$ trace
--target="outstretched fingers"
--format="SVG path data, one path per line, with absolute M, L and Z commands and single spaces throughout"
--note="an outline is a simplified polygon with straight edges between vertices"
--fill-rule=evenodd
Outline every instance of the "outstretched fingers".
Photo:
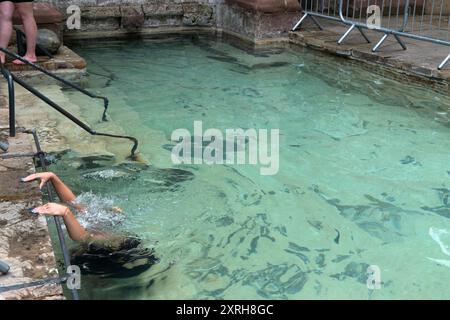
M 62 205 L 55 203 L 49 203 L 42 205 L 33 209 L 32 212 L 37 214 L 44 215 L 54 215 L 63 216 L 67 214 L 68 208 Z
M 28 175 L 27 177 L 20 179 L 24 182 L 27 182 L 35 180 L 39 178 L 39 177 L 36 173 L 34 174 Z
M 41 190 L 45 183 L 51 179 L 53 174 L 49 172 L 41 172 L 43 173 L 38 173 L 32 174 L 22 179 L 23 182 L 27 182 L 39 179 L 41 180 L 39 187 Z

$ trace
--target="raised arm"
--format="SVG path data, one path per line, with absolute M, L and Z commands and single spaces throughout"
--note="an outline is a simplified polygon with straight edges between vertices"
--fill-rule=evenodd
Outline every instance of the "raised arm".
M 40 179 L 40 184 L 39 188 L 41 189 L 47 181 L 51 181 L 59 197 L 62 202 L 72 203 L 76 198 L 76 197 L 73 193 L 62 181 L 56 174 L 49 172 L 43 172 L 39 173 L 32 174 L 22 179 L 22 181 L 26 182 L 38 179 Z

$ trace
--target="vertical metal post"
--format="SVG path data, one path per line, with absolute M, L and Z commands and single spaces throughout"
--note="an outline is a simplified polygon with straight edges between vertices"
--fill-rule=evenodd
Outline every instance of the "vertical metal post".
M 15 118 L 15 100 L 14 81 L 12 76 L 9 70 L 5 69 L 3 64 L 0 63 L 1 72 L 6 80 L 7 80 L 8 86 L 8 90 L 9 112 L 9 136 L 11 137 L 15 137 L 16 135 Z
M 23 35 L 21 31 L 22 30 L 16 29 L 16 40 L 17 50 L 17 54 L 21 56 L 25 55 L 26 51 L 25 49 Z
M 54 216 L 54 220 L 61 249 L 63 256 L 64 263 L 66 270 L 71 265 L 70 258 L 65 240 L 64 235 L 61 224 L 60 217 Z M 40 144 L 37 134 L 35 129 L 26 132 L 32 134 L 34 139 L 35 143 L 42 169 L 47 172 L 47 166 L 46 168 L 45 160 Z M 54 201 L 54 198 L 51 186 L 47 181 L 46 186 L 48 197 L 51 203 Z M 71 289 L 71 292 L 73 300 L 79 300 L 79 296 L 76 289 Z

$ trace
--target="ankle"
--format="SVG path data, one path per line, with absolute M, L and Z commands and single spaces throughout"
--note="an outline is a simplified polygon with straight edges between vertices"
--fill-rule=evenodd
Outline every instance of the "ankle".
M 36 55 L 34 54 L 28 54 L 28 53 L 23 56 L 23 57 L 28 60 L 36 60 Z

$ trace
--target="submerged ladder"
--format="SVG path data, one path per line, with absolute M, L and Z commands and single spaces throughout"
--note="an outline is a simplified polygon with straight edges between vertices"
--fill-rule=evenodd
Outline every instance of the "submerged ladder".
M 96 131 L 46 96 L 30 85 L 10 72 L 4 65 L 0 63 L 1 72 L 8 84 L 9 120 L 9 136 L 14 137 L 16 133 L 15 122 L 15 105 L 14 82 L 17 83 L 37 97 L 69 119 L 91 135 L 103 136 L 122 139 L 127 139 L 133 142 L 133 146 L 130 152 L 132 158 L 134 157 L 138 146 L 138 141 L 135 137 L 98 132 Z M 109 101 L 106 97 L 97 95 L 85 89 L 74 83 L 60 77 L 36 64 L 31 62 L 12 52 L 7 49 L 0 47 L 0 51 L 11 57 L 19 60 L 35 69 L 88 96 L 97 99 L 102 99 L 103 101 L 104 110 L 102 116 L 102 121 L 107 121 L 106 113 L 109 105 Z

